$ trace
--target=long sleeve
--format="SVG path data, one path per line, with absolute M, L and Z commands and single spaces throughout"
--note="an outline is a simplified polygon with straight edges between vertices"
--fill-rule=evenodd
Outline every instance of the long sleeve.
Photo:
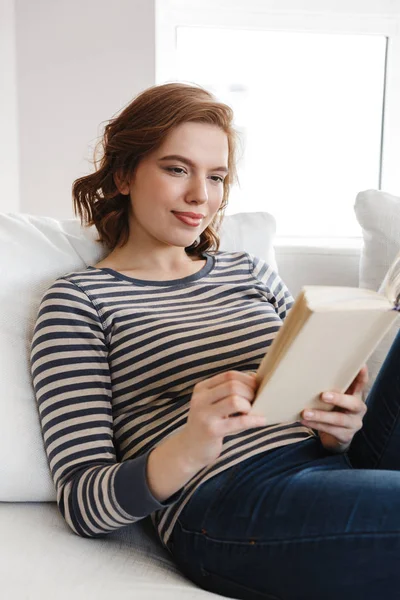
M 66 522 L 77 535 L 84 537 L 98 537 L 134 522 L 175 501 L 178 493 L 163 503 L 158 502 L 152 495 L 148 487 L 146 476 L 147 453 L 121 463 L 117 461 L 113 439 L 112 388 L 108 357 L 108 347 L 103 325 L 96 308 L 85 293 L 74 282 L 59 278 L 48 290 L 41 301 L 31 347 L 31 369 L 44 445 L 52 478 L 55 486 L 58 507 Z
M 274 306 L 275 310 L 281 319 L 284 320 L 290 309 L 294 305 L 294 300 L 286 285 L 275 270 L 263 260 L 253 255 L 248 254 L 250 262 L 250 270 L 252 275 L 262 287 L 269 301 Z

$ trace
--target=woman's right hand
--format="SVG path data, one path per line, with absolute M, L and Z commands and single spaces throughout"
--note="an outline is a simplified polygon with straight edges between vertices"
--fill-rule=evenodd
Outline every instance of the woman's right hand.
M 246 373 L 234 370 L 230 370 L 204 380 L 196 384 L 193 389 L 187 423 L 179 432 L 186 458 L 191 464 L 196 466 L 200 469 L 214 461 L 221 454 L 223 440 L 225 436 L 256 427 L 265 426 L 265 418 L 258 415 L 248 415 L 252 405 L 257 387 L 255 373 Z

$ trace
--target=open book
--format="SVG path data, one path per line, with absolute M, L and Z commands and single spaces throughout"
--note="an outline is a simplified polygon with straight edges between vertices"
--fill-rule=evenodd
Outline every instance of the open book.
M 268 424 L 301 420 L 301 410 L 307 407 L 331 411 L 334 407 L 320 400 L 320 392 L 333 391 L 344 393 L 400 314 L 400 253 L 387 273 L 384 283 L 385 295 L 366 289 L 332 286 L 304 286 L 295 301 L 276 337 L 262 361 L 257 372 L 258 387 L 250 414 L 265 414 Z

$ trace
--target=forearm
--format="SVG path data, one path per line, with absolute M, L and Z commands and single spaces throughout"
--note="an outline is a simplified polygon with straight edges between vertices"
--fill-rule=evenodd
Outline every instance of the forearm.
M 169 437 L 159 445 L 149 454 L 147 464 L 147 481 L 149 489 L 154 497 L 160 502 L 164 502 L 168 498 L 179 490 L 206 465 L 193 462 L 187 454 L 184 443 L 184 432 L 181 430 Z

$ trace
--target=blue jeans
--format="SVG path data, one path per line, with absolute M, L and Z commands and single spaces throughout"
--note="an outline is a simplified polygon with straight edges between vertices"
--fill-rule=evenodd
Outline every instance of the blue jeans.
M 318 438 L 308 440 L 265 452 L 230 468 L 201 485 L 183 510 L 175 526 L 168 546 L 180 570 L 200 587 L 223 596 L 248 600 L 396 600 L 400 597 L 400 332 L 396 338 L 367 399 L 368 409 L 361 430 L 355 435 L 347 454 L 332 454 L 324 449 Z

